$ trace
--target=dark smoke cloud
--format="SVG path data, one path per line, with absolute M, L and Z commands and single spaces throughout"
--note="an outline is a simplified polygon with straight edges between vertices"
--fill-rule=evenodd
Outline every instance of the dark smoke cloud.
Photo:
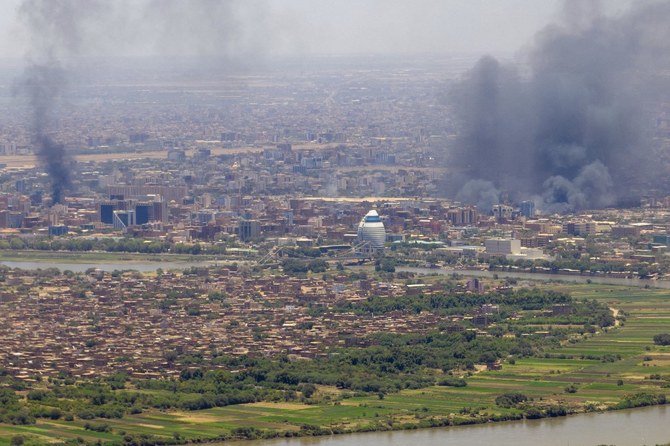
M 48 174 L 51 182 L 51 192 L 52 204 L 62 203 L 64 191 L 70 186 L 70 162 L 63 145 L 56 142 L 52 137 L 56 120 L 54 114 L 59 99 L 66 84 L 67 72 L 62 65 L 62 60 L 78 55 L 86 43 L 87 29 L 103 10 L 103 3 L 91 0 L 82 8 L 82 2 L 63 0 L 26 0 L 20 7 L 19 13 L 29 31 L 30 49 L 26 56 L 27 65 L 18 87 L 20 92 L 26 96 L 32 109 L 32 119 L 33 139 L 38 157 Z
M 62 144 L 57 143 L 52 137 L 58 120 L 55 112 L 70 78 L 83 68 L 78 58 L 85 56 L 103 56 L 147 51 L 162 56 L 192 56 L 194 69 L 219 71 L 240 65 L 240 59 L 248 63 L 263 56 L 268 45 L 277 43 L 268 37 L 274 31 L 266 22 L 262 0 L 24 0 L 19 9 L 19 14 L 27 30 L 30 44 L 26 59 L 27 64 L 24 74 L 17 84 L 19 93 L 26 97 L 32 109 L 33 138 L 38 156 L 52 182 L 52 203 L 63 201 L 63 193 L 70 185 L 70 161 Z
M 467 203 L 475 204 L 480 209 L 491 209 L 493 205 L 499 203 L 500 199 L 500 192 L 495 187 L 493 183 L 489 181 L 478 179 L 467 181 L 456 196 L 456 200 Z
M 37 149 L 37 155 L 48 174 L 51 181 L 51 192 L 52 204 L 62 203 L 64 190 L 70 186 L 69 159 L 62 144 L 56 143 L 48 133 L 53 117 L 51 116 L 57 97 L 62 89 L 65 77 L 61 69 L 54 65 L 39 65 L 33 64 L 26 69 L 20 88 L 27 96 L 33 112 L 33 139 Z
M 551 212 L 610 206 L 630 198 L 648 184 L 658 185 L 664 176 L 655 159 L 655 147 L 651 137 L 650 107 L 668 85 L 662 74 L 670 65 L 670 2 L 639 2 L 622 16 L 608 17 L 601 15 L 596 2 L 568 1 L 564 9 L 564 23 L 546 28 L 537 35 L 535 43 L 527 55 L 528 74 L 514 66 L 503 64 L 491 57 L 483 57 L 456 87 L 451 96 L 462 123 L 458 143 L 450 155 L 452 164 L 460 168 L 463 174 L 449 186 L 457 197 L 471 196 L 472 183 L 467 180 L 485 180 L 492 183 L 485 195 L 493 197 L 500 189 L 516 200 L 534 199 L 543 210 Z

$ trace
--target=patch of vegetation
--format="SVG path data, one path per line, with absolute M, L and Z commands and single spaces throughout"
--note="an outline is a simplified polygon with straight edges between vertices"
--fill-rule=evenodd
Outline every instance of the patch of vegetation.
M 654 336 L 653 338 L 654 344 L 664 346 L 670 345 L 670 333 L 663 333 L 655 335 Z
M 567 296 L 567 304 L 599 310 L 611 306 L 626 311 L 627 325 L 606 331 L 596 324 L 592 333 L 581 325 L 545 328 L 541 334 L 517 334 L 516 330 L 547 310 L 548 303 L 524 310 L 545 292 L 499 296 L 501 313 L 514 307 L 501 299 L 517 300 L 517 320 L 498 324 L 504 328 L 502 336 L 479 334 L 474 330 L 457 333 L 439 332 L 404 335 L 379 333 L 363 340 L 367 346 L 332 349 L 326 357 L 305 361 L 281 355 L 272 358 L 169 351 L 169 362 L 183 371 L 170 379 L 131 379 L 125 373 L 85 380 L 65 375 L 48 379 L 20 381 L 0 371 L 0 445 L 9 444 L 12 437 L 22 437 L 26 444 L 48 439 L 82 438 L 82 442 L 110 441 L 119 444 L 175 444 L 248 438 L 261 438 L 470 424 L 479 422 L 562 416 L 571 412 L 626 408 L 665 403 L 670 366 L 662 357 L 663 347 L 650 345 L 654 334 L 670 332 L 670 306 L 664 291 L 581 285 L 555 285 L 554 296 Z M 488 371 L 474 365 L 495 360 L 504 364 L 503 369 Z M 643 385 L 629 376 L 648 376 Z M 473 300 L 470 308 L 477 308 L 481 301 Z M 579 308 L 568 316 L 578 316 Z
M 528 400 L 527 396 L 521 393 L 517 392 L 512 392 L 510 393 L 506 393 L 496 397 L 495 402 L 497 406 L 507 408 L 515 407 L 520 403 L 524 402 Z

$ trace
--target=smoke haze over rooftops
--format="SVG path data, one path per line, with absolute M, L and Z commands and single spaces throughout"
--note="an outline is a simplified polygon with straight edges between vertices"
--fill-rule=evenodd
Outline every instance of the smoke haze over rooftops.
M 667 91 L 670 48 L 670 2 L 640 2 L 620 16 L 608 17 L 600 13 L 597 2 L 566 1 L 563 21 L 539 31 L 527 56 L 530 72 L 526 74 L 491 57 L 483 57 L 450 94 L 462 125 L 457 144 L 449 154 L 451 162 L 461 168 L 461 174 L 453 177 L 449 187 L 454 196 L 486 207 L 503 192 L 515 200 L 533 199 L 540 208 L 548 212 L 604 207 L 628 200 L 645 184 L 662 184 L 665 175 L 656 161 L 657 149 L 651 136 L 649 106 Z
M 653 147 L 644 139 L 643 100 L 655 93 L 648 75 L 664 63 L 667 47 L 667 4 L 644 1 L 625 14 L 604 16 L 593 1 L 570 1 L 565 3 L 563 23 L 541 31 L 529 57 L 530 77 L 491 58 L 483 58 L 452 95 L 464 124 L 459 145 L 450 158 L 466 170 L 459 187 L 462 199 L 478 202 L 481 195 L 490 203 L 502 189 L 535 199 L 546 209 L 566 209 L 608 205 L 624 197 L 630 183 L 642 168 L 648 168 Z M 81 56 L 153 54 L 196 56 L 218 70 L 273 54 L 395 52 L 440 52 L 473 50 L 502 43 L 492 50 L 508 49 L 530 32 L 528 26 L 546 22 L 556 3 L 516 0 L 462 2 L 455 0 L 382 0 L 329 2 L 324 0 L 288 0 L 282 3 L 263 0 L 23 0 L 18 9 L 22 31 L 17 33 L 25 48 L 27 67 L 16 88 L 33 107 L 34 142 L 52 180 L 54 201 L 58 201 L 68 184 L 68 162 L 64 148 L 52 139 L 57 116 L 53 113 L 70 76 L 69 60 Z M 625 167 L 635 146 L 640 161 L 633 170 Z M 481 181 L 461 187 L 468 179 Z M 8 5 L 19 6 L 18 0 L 9 0 Z M 9 22 L 13 30 L 20 23 Z

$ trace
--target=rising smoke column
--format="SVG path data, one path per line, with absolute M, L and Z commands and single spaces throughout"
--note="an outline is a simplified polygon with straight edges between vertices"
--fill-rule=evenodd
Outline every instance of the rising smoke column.
M 528 74 L 489 57 L 482 58 L 456 87 L 451 97 L 462 124 L 457 145 L 450 154 L 451 161 L 463 171 L 451 184 L 451 193 L 475 203 L 489 203 L 492 195 L 505 191 L 514 199 L 534 199 L 544 211 L 565 211 L 608 206 L 629 198 L 642 179 L 658 185 L 663 178 L 657 162 L 653 162 L 655 148 L 650 136 L 649 104 L 659 99 L 668 83 L 659 74 L 670 65 L 670 3 L 648 2 L 638 4 L 621 16 L 607 17 L 599 14 L 595 2 L 566 2 L 564 23 L 541 30 L 527 57 Z M 493 183 L 482 189 L 482 180 Z
M 28 96 L 32 111 L 33 136 L 37 149 L 38 158 L 46 170 L 51 182 L 51 190 L 52 204 L 62 202 L 64 190 L 70 185 L 69 162 L 62 144 L 57 143 L 48 135 L 51 119 L 51 113 L 58 95 L 61 90 L 64 80 L 63 74 L 57 67 L 49 65 L 33 65 L 26 69 L 21 87 Z
M 54 130 L 56 106 L 66 84 L 67 71 L 63 67 L 63 61 L 77 55 L 82 47 L 85 28 L 89 23 L 87 19 L 94 13 L 100 10 L 100 3 L 94 0 L 84 2 L 72 0 L 26 0 L 20 5 L 19 13 L 28 31 L 29 47 L 26 57 L 27 66 L 19 83 L 19 89 L 27 98 L 31 108 L 33 139 L 37 149 L 37 156 L 50 177 L 52 204 L 62 203 L 64 190 L 70 186 L 70 162 L 63 145 L 54 141 L 50 135 Z
M 38 157 L 48 174 L 52 185 L 52 203 L 62 202 L 64 190 L 70 186 L 70 161 L 64 148 L 50 136 L 57 122 L 56 109 L 73 72 L 77 69 L 74 60 L 81 56 L 100 56 L 132 54 L 137 50 L 169 57 L 189 55 L 193 56 L 193 67 L 219 72 L 232 66 L 231 60 L 236 58 L 248 63 L 263 55 L 271 39 L 267 32 L 276 30 L 267 25 L 263 11 L 267 9 L 263 0 L 24 0 L 19 9 L 29 40 L 29 48 L 26 55 L 27 67 L 18 84 L 19 91 L 27 98 L 32 110 L 32 131 Z

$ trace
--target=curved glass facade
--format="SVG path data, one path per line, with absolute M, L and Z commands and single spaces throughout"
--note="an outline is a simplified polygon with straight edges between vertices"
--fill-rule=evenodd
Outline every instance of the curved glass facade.
M 381 219 L 377 212 L 375 210 L 371 210 L 364 216 L 359 224 L 357 233 L 359 241 L 366 241 L 370 242 L 371 247 L 375 249 L 383 249 L 386 238 L 385 228 Z

